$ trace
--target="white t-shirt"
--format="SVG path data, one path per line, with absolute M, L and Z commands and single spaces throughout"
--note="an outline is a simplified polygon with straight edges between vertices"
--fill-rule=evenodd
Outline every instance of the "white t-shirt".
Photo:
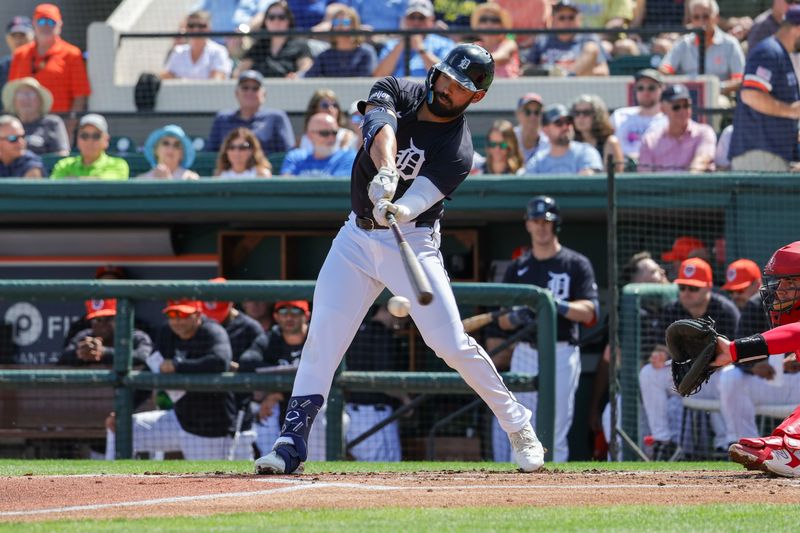
M 651 126 L 660 127 L 666 127 L 668 121 L 666 115 L 661 112 L 655 115 L 650 116 L 640 115 L 640 109 L 637 105 L 632 107 L 619 108 L 613 112 L 610 118 L 616 135 L 620 141 L 624 155 L 637 160 L 639 153 L 642 139 L 645 133 Z
M 258 178 L 262 177 L 258 175 L 255 167 L 252 168 L 243 171 L 239 173 L 231 169 L 223 171 L 217 178 L 228 179 L 253 178 Z
M 213 71 L 222 71 L 228 78 L 232 69 L 232 63 L 227 50 L 224 46 L 208 39 L 204 47 L 203 52 L 197 62 L 192 62 L 190 44 L 176 45 L 169 57 L 165 68 L 176 77 L 190 79 L 209 79 Z

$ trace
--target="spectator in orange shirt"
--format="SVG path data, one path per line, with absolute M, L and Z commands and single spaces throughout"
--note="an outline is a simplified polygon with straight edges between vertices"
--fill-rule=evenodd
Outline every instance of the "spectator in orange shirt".
M 52 4 L 39 4 L 33 12 L 34 41 L 18 48 L 14 53 L 9 74 L 9 81 L 30 76 L 37 80 L 53 94 L 52 112 L 57 113 L 73 112 L 77 114 L 86 110 L 88 98 L 91 92 L 85 65 L 81 51 L 75 46 L 61 39 L 61 34 L 63 23 L 59 8 Z M 70 117 L 66 127 L 71 133 L 76 124 L 76 117 Z

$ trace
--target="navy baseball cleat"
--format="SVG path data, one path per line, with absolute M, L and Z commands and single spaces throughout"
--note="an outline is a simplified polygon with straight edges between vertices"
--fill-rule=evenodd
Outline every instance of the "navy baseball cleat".
M 523 472 L 534 472 L 540 469 L 544 463 L 544 450 L 529 421 L 520 431 L 508 434 L 512 447 L 514 459 L 516 463 Z
M 307 444 L 310 430 L 314 420 L 324 403 L 323 397 L 319 395 L 312 395 L 308 396 L 294 396 L 290 398 L 282 429 L 280 436 L 276 441 L 271 452 L 255 461 L 255 474 L 284 474 L 303 473 L 303 462 L 307 459 L 308 453 Z
M 304 465 L 290 437 L 280 437 L 276 442 L 271 452 L 255 461 L 255 473 L 263 475 L 286 474 L 301 474 L 304 470 Z

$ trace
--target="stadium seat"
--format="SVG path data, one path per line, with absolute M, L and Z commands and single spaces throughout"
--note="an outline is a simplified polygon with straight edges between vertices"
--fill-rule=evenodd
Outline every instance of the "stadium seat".
M 612 59 L 608 61 L 609 71 L 612 76 L 633 75 L 640 70 L 657 66 L 658 56 L 647 54 L 648 55 L 628 56 L 623 56 Z M 657 63 L 654 65 L 654 60 Z

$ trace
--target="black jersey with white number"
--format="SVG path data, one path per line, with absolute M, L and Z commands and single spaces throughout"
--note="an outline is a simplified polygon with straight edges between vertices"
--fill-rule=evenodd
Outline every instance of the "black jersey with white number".
M 472 165 L 473 149 L 470 130 L 463 115 L 449 122 L 439 123 L 417 120 L 417 113 L 425 98 L 425 84 L 395 78 L 390 76 L 382 79 L 375 83 L 366 102 L 393 110 L 398 118 L 396 163 L 400 178 L 394 200 L 401 198 L 417 176 L 426 176 L 447 198 L 468 175 Z M 353 169 L 351 183 L 351 199 L 352 209 L 357 215 L 371 218 L 373 205 L 368 196 L 368 185 L 378 171 L 363 147 L 358 152 Z M 443 201 L 439 201 L 418 217 L 417 221 L 435 221 L 443 215 Z
M 508 268 L 503 279 L 503 283 L 512 283 L 527 284 L 549 289 L 554 298 L 570 301 L 581 300 L 588 300 L 596 302 L 598 298 L 598 291 L 592 266 L 589 260 L 583 255 L 564 246 L 551 258 L 544 260 L 538 260 L 530 252 L 515 260 Z M 557 321 L 557 340 L 577 344 L 579 336 L 578 323 L 569 320 L 559 315 Z

